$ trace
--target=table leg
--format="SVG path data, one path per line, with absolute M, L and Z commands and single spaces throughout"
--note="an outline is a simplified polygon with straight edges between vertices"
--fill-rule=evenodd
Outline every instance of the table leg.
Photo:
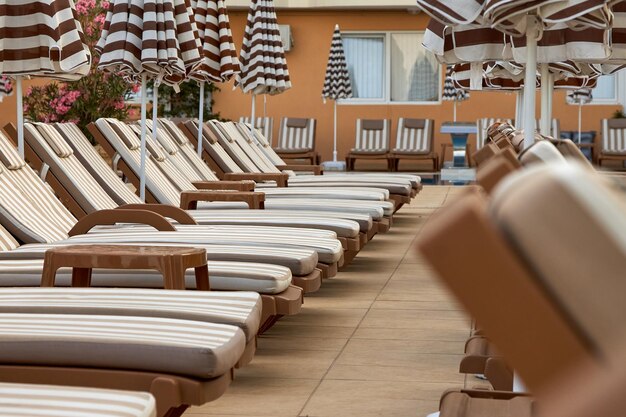
M 74 267 L 72 270 L 72 287 L 91 287 L 92 268 L 84 268 Z
M 467 162 L 467 157 L 466 153 L 468 137 L 468 134 L 451 134 L 452 138 L 453 150 L 453 167 L 465 167 Z
M 196 268 L 195 267 L 196 286 L 197 290 L 205 291 L 209 291 L 210 287 L 208 267 L 207 265 L 204 265 Z

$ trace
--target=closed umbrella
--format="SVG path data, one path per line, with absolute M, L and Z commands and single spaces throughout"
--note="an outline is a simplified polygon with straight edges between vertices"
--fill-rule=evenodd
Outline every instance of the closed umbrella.
M 188 73 L 200 60 L 200 44 L 196 27 L 189 12 L 188 6 L 184 0 L 113 0 L 107 14 L 101 37 L 95 49 L 101 54 L 98 68 L 120 74 L 132 80 L 141 79 L 142 92 L 141 103 L 141 137 L 140 198 L 145 201 L 146 118 L 146 90 L 148 78 L 154 79 L 156 87 L 162 82 L 176 86 L 186 78 Z
M 236 86 L 240 86 L 244 93 L 252 93 L 252 113 L 251 121 L 254 128 L 255 121 L 255 96 L 259 94 L 266 94 L 273 95 L 282 93 L 291 87 L 291 83 L 273 2 L 272 0 L 251 0 L 247 18 L 243 42 L 240 54 L 241 73 L 236 76 Z
M 442 101 L 453 101 L 454 105 L 453 121 L 456 122 L 457 120 L 457 102 L 463 101 L 469 99 L 469 94 L 466 90 L 457 88 L 454 83 L 452 76 L 453 66 L 447 66 L 443 92 L 442 97 Z
M 352 87 L 345 56 L 339 25 L 336 25 L 333 34 L 322 94 L 323 100 L 330 99 L 334 101 L 334 123 L 333 162 L 337 163 L 337 100 L 344 99 L 352 97 Z
M 12 84 L 9 78 L 5 76 L 0 76 L 0 102 L 2 101 L 3 97 L 7 96 L 11 94 L 13 90 Z
M 593 100 L 592 90 L 588 88 L 583 88 L 581 89 L 573 90 L 568 93 L 566 99 L 569 104 L 574 104 L 578 105 L 578 143 L 581 143 L 582 123 L 582 106 L 589 103 Z
M 227 9 L 223 0 L 192 0 L 192 7 L 199 38 L 202 44 L 201 48 L 202 58 L 200 62 L 188 76 L 200 83 L 199 120 L 199 125 L 203 125 L 204 97 L 205 82 L 226 82 L 240 72 L 240 65 L 234 45 Z M 198 146 L 197 151 L 200 156 L 202 151 L 201 128 L 198 132 Z
M 16 79 L 17 101 L 18 151 L 23 158 L 24 151 L 22 89 L 22 77 L 41 76 L 62 79 L 78 79 L 89 71 L 91 57 L 88 47 L 84 42 L 84 37 L 80 23 L 76 20 L 76 14 L 71 0 L 34 0 L 27 2 L 20 0 L 4 0 L 0 6 L 0 74 Z

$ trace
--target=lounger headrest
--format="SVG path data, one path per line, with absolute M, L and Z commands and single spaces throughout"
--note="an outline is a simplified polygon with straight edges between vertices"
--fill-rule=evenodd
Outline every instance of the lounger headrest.
M 404 123 L 404 127 L 410 129 L 424 129 L 426 124 L 426 120 L 425 119 L 421 119 L 405 118 L 403 122 Z
M 181 145 L 185 145 L 189 142 L 186 136 L 179 131 L 175 124 L 166 119 L 160 118 L 158 120 L 160 125 L 162 129 L 166 130 L 168 132 L 169 136 L 176 144 Z
M 309 119 L 303 118 L 287 118 L 286 122 L 286 126 L 288 127 L 295 128 L 304 128 L 308 127 Z
M 384 121 L 385 120 L 367 120 L 367 119 L 361 121 L 361 128 L 364 130 L 383 130 L 385 126 Z
M 520 162 L 524 165 L 528 165 L 536 163 L 566 162 L 563 156 L 550 141 L 542 140 L 535 143 L 520 154 L 519 157 Z
M 214 144 L 213 145 L 217 143 L 217 139 L 215 135 L 212 131 L 212 128 L 205 124 L 203 124 L 202 127 L 203 133 L 203 137 L 207 140 L 208 140 L 210 144 Z
M 179 149 L 173 142 L 174 141 L 170 134 L 166 130 L 159 126 L 158 129 L 157 139 L 159 144 L 160 144 L 164 151 L 171 155 L 177 154 Z
M 615 119 L 609 119 L 607 120 L 607 124 L 609 128 L 620 129 L 626 129 L 626 119 L 622 118 L 617 118 Z
M 16 170 L 21 168 L 25 166 L 26 162 L 21 158 L 9 139 L 5 136 L 3 132 L 0 132 L 0 160 L 5 167 L 10 170 Z
M 234 143 L 236 141 L 235 140 L 231 134 L 231 128 L 232 126 L 230 122 L 223 122 L 215 121 L 213 124 L 218 131 L 221 135 L 223 139 L 224 139 L 230 143 Z
M 107 123 L 115 130 L 118 135 L 120 139 L 129 150 L 135 150 L 139 149 L 141 144 L 140 140 L 137 136 L 128 125 L 119 121 L 115 119 L 106 119 Z
M 55 128 L 44 123 L 35 123 L 36 127 L 35 130 L 39 131 L 40 135 L 55 153 L 59 158 L 67 158 L 73 154 L 72 148 L 68 145 L 64 139 Z
M 163 149 L 159 144 L 155 143 L 152 137 L 146 137 L 146 144 L 147 150 L 152 158 L 157 161 L 161 162 L 165 161 L 167 157 Z

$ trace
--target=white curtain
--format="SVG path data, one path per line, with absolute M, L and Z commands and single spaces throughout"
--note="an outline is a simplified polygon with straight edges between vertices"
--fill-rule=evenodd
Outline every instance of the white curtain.
M 391 37 L 391 101 L 438 101 L 440 88 L 440 66 L 433 55 L 426 52 L 422 45 L 422 35 L 413 33 L 393 33 Z
M 351 79 L 354 98 L 380 99 L 384 99 L 384 37 L 380 36 L 373 37 L 355 36 L 344 36 L 343 40 L 347 64 Z

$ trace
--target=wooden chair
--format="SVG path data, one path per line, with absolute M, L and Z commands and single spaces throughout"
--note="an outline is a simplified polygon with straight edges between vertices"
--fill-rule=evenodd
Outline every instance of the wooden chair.
M 271 144 L 273 144 L 273 118 L 269 117 L 257 117 L 255 123 L 254 127 L 259 130 L 267 141 Z M 240 117 L 239 121 L 242 123 L 251 124 L 251 117 Z
M 602 119 L 602 139 L 599 148 L 599 152 L 596 153 L 597 157 L 597 163 L 600 167 L 603 161 L 626 161 L 626 119 Z
M 398 122 L 398 126 L 396 140 L 396 145 L 389 156 L 391 164 L 392 170 L 397 171 L 401 159 L 418 160 L 428 160 L 432 161 L 433 171 L 437 170 L 439 165 L 439 157 L 434 149 L 434 121 L 430 119 L 422 119 L 400 118 Z
M 316 120 L 314 119 L 284 117 L 281 121 L 278 146 L 275 149 L 276 153 L 283 159 L 309 159 L 311 164 L 315 164 L 319 165 L 320 161 L 319 155 L 315 150 L 315 134 Z
M 356 126 L 356 133 L 355 146 L 346 157 L 346 169 L 349 171 L 354 170 L 356 159 L 382 160 L 381 159 L 387 160 L 388 170 L 392 170 L 391 160 L 389 158 L 389 151 L 390 121 L 386 119 L 357 119 Z

